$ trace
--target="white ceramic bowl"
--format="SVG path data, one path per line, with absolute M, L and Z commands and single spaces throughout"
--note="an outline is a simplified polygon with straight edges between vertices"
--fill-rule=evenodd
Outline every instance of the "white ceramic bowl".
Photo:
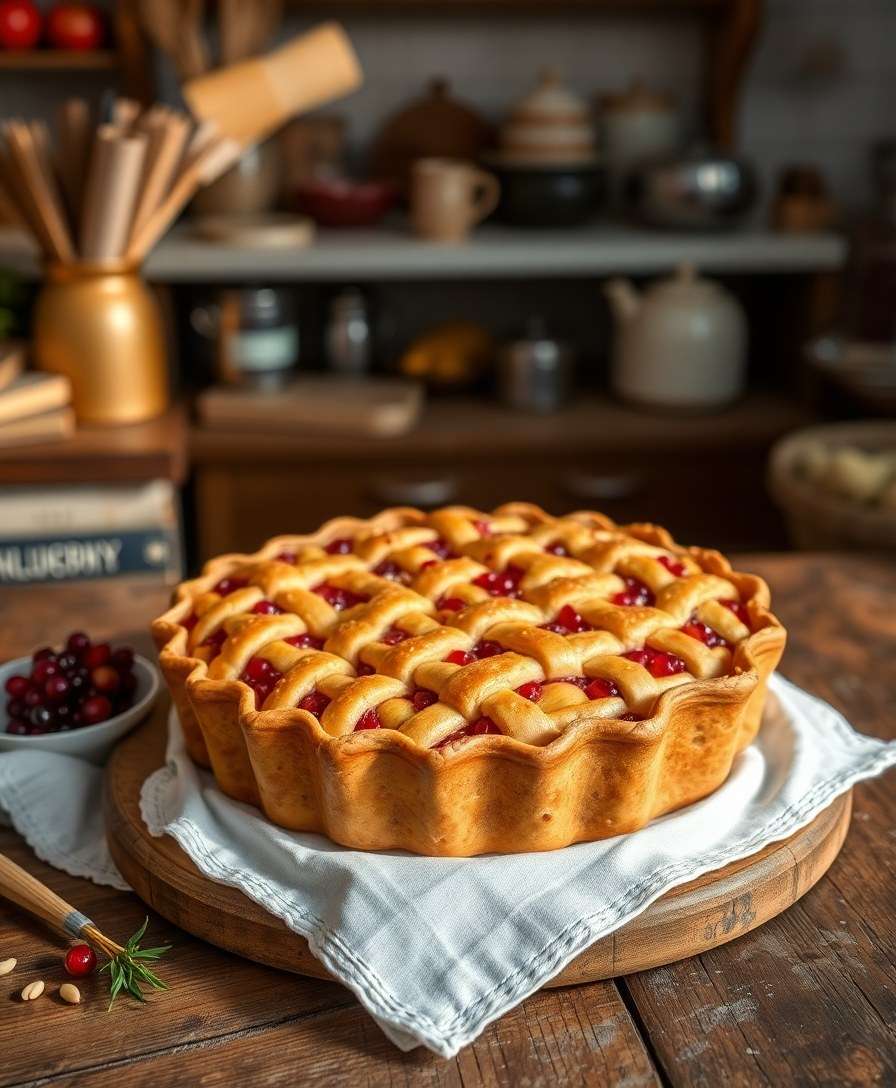
M 28 675 L 31 667 L 31 656 L 9 661 L 0 665 L 0 751 L 49 751 L 87 760 L 98 765 L 104 762 L 115 743 L 146 717 L 151 709 L 159 690 L 159 674 L 154 665 L 140 655 L 135 655 L 134 672 L 137 682 L 134 705 L 126 711 L 98 724 L 79 727 L 70 731 L 33 736 L 10 735 L 5 732 L 8 716 L 5 709 L 7 697 L 3 688 L 8 677 L 17 674 Z

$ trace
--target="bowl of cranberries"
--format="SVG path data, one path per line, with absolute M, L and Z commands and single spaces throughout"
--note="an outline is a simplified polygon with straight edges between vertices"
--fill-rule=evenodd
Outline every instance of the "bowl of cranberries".
M 56 752 L 102 763 L 117 740 L 131 730 L 148 712 L 159 690 L 159 678 L 155 667 L 127 646 L 92 640 L 81 631 L 71 633 L 59 650 L 46 645 L 28 656 L 0 664 L 0 681 L 4 696 L 0 717 L 0 751 L 37 749 Z

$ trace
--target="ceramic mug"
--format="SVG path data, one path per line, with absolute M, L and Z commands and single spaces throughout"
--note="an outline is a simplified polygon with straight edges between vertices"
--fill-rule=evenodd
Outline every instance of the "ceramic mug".
M 425 158 L 413 163 L 410 208 L 412 225 L 415 233 L 430 240 L 442 242 L 458 242 L 464 240 L 473 226 L 490 214 L 497 205 L 501 188 L 496 177 L 470 163 L 451 159 Z

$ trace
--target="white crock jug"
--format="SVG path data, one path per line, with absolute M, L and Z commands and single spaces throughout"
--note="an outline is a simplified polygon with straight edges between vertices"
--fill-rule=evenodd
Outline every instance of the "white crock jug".
M 711 409 L 731 401 L 742 391 L 745 373 L 746 323 L 742 308 L 733 296 L 718 284 L 698 276 L 692 266 L 681 265 L 674 276 L 654 284 L 640 294 L 628 280 L 613 279 L 604 288 L 617 323 L 611 370 L 612 385 L 617 394 L 625 399 L 652 406 Z

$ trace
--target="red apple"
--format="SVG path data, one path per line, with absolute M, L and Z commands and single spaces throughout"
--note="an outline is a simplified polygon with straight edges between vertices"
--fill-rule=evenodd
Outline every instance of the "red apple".
M 47 37 L 50 44 L 57 49 L 78 51 L 98 49 L 102 44 L 104 37 L 104 22 L 102 13 L 94 5 L 78 3 L 59 3 L 52 8 L 47 18 Z
M 26 50 L 34 48 L 40 39 L 42 24 L 40 12 L 30 0 L 4 0 L 0 5 L 0 46 L 12 50 Z

